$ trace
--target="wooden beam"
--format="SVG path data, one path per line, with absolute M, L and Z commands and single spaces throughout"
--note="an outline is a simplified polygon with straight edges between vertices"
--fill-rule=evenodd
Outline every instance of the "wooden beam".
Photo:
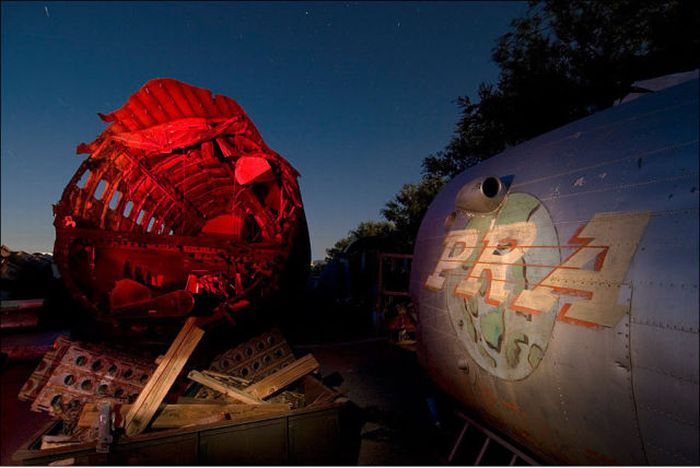
M 125 430 L 127 435 L 131 436 L 141 433 L 149 423 L 191 354 L 205 332 L 195 325 L 196 317 L 190 317 L 186 322 L 156 369 L 138 396 L 125 418 Z
M 330 404 L 338 398 L 344 396 L 339 392 L 326 386 L 313 376 L 308 375 L 303 378 L 303 393 L 305 397 L 305 408 L 311 407 L 322 406 L 326 404 Z
M 212 405 L 231 404 L 230 400 L 212 399 L 197 398 L 193 397 L 180 396 L 177 400 L 177 404 L 208 404 Z M 242 404 L 240 401 L 238 404 Z
M 222 421 L 227 420 L 227 414 L 223 413 L 216 414 L 210 414 L 212 415 L 202 417 L 196 420 L 190 422 L 184 425 L 172 426 L 169 428 L 183 428 L 202 425 L 210 424 Z
M 177 404 L 161 405 L 161 411 L 151 425 L 151 429 L 161 429 L 178 428 L 186 425 L 201 424 L 206 424 L 208 420 L 217 417 L 223 421 L 228 414 L 233 421 L 243 417 L 256 416 L 262 416 L 290 411 L 287 404 L 248 405 L 237 403 L 217 402 L 219 403 L 185 404 Z M 88 402 L 84 407 L 78 422 L 78 427 L 92 427 L 97 424 L 99 413 L 97 406 Z M 123 419 L 130 410 L 133 405 L 126 404 L 119 407 L 120 418 L 115 418 L 118 420 Z
M 194 405 L 168 405 L 163 412 L 153 423 L 153 429 L 163 429 L 177 427 L 192 424 L 206 424 L 205 419 L 218 415 L 228 415 L 232 421 L 236 421 L 245 418 L 262 416 L 266 416 L 272 414 L 285 413 L 290 410 L 288 405 L 282 403 L 259 405 L 226 404 L 220 405 L 197 405 L 202 408 L 190 408 Z M 169 410 L 170 406 L 174 409 Z
M 301 378 L 319 369 L 319 364 L 312 354 L 307 355 L 295 361 L 260 381 L 251 385 L 245 389 L 246 393 L 260 399 L 266 398 Z
M 99 410 L 98 405 L 91 403 L 85 403 L 77 423 L 77 427 L 92 427 L 97 426 L 99 415 Z M 131 404 L 123 404 L 125 405 L 115 404 L 111 410 L 115 412 L 118 411 L 119 415 L 114 418 L 116 427 L 122 427 L 125 418 L 132 406 Z
M 244 391 L 239 390 L 220 381 L 210 376 L 208 376 L 198 371 L 193 370 L 188 374 L 188 378 L 205 386 L 213 390 L 223 393 L 228 396 L 247 404 L 255 405 L 268 404 L 260 399 Z
M 251 384 L 250 380 L 245 379 L 231 375 L 209 370 L 204 370 L 201 372 L 205 375 L 225 381 L 229 380 L 237 383 L 241 385 L 247 386 Z
M 0 351 L 8 355 L 9 361 L 37 361 L 42 359 L 47 353 L 52 351 L 53 349 L 52 344 L 40 345 L 21 345 L 5 346 L 5 341 L 9 341 L 7 335 L 3 335 Z M 33 390 L 38 388 L 38 390 L 30 395 L 36 397 L 46 381 L 42 381 L 42 387 L 32 387 Z M 27 392 L 23 392 L 20 394 L 23 401 L 32 401 L 32 400 L 23 396 Z
M 192 424 L 206 424 L 207 420 L 215 416 L 222 416 L 221 419 L 230 419 L 235 421 L 241 418 L 251 416 L 262 416 L 270 414 L 283 413 L 289 411 L 289 407 L 284 404 L 251 405 L 239 404 L 231 404 L 215 405 L 203 404 L 201 405 L 167 405 L 163 412 L 153 423 L 152 427 L 155 429 L 176 428 Z
M 50 435 L 43 435 L 41 443 L 40 450 L 50 449 L 68 446 L 74 445 L 81 444 L 81 440 L 76 440 L 73 436 L 63 435 L 54 436 Z
M 11 311 L 26 310 L 40 308 L 44 305 L 45 299 L 41 298 L 36 299 L 8 300 L 3 300 L 0 304 L 0 311 L 5 312 Z
M 214 417 L 219 418 L 219 420 L 225 419 L 225 415 L 234 411 L 230 406 L 224 405 L 168 405 L 152 424 L 153 429 L 177 428 L 187 425 L 204 423 Z
M 39 317 L 33 310 L 22 310 L 18 309 L 16 310 L 12 310 L 8 312 L 4 311 L 0 312 L 0 329 L 5 330 L 9 329 L 32 328 L 37 328 L 39 321 Z

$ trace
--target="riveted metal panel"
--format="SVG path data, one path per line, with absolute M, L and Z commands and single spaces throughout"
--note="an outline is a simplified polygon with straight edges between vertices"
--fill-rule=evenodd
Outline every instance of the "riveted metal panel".
M 223 465 L 240 464 L 273 465 L 287 459 L 287 422 L 285 417 L 273 420 L 253 423 L 207 431 L 200 436 L 200 463 L 206 465 Z
M 281 417 L 270 417 L 245 423 L 229 421 L 164 431 L 141 434 L 132 438 L 120 438 L 111 446 L 108 454 L 95 453 L 95 443 L 40 450 L 41 437 L 46 434 L 56 434 L 60 429 L 60 423 L 51 423 L 36 434 L 19 450 L 13 455 L 13 459 L 25 465 L 44 465 L 59 460 L 73 458 L 76 465 L 264 465 L 308 464 L 313 465 L 355 464 L 358 456 L 361 424 L 355 409 L 351 404 L 334 404 L 328 407 L 296 410 Z
M 698 463 L 698 364 L 698 127 L 698 79 L 591 116 L 513 148 L 458 175 L 437 195 L 423 221 L 416 240 L 410 290 L 418 310 L 418 349 L 420 361 L 437 383 L 471 410 L 540 456 L 542 460 L 557 463 L 588 464 Z M 481 276 L 482 290 L 459 297 L 457 285 L 464 291 L 481 253 L 458 261 L 463 264 L 441 270 L 437 261 L 461 255 L 460 246 L 447 240 L 446 233 L 466 228 L 466 223 L 446 227 L 445 219 L 455 210 L 455 196 L 464 185 L 489 176 L 513 178 L 501 210 L 516 196 L 534 197 L 549 214 L 563 264 L 590 248 L 600 250 L 587 263 L 567 262 L 567 268 L 592 272 L 589 277 L 560 275 L 568 280 L 549 284 L 562 294 L 549 311 L 534 310 L 534 314 L 558 312 L 550 333 L 540 326 L 538 337 L 518 337 L 516 345 L 526 351 L 546 336 L 547 346 L 536 358 L 528 375 L 509 374 L 498 368 L 505 362 L 501 355 L 490 368 L 483 356 L 502 352 L 500 338 L 508 344 L 508 316 L 498 314 L 533 313 L 513 308 L 515 292 L 504 302 L 490 296 L 495 276 Z M 507 274 L 498 278 L 510 293 L 519 288 L 535 290 L 550 263 L 533 261 L 525 255 L 510 266 Z M 572 308 L 605 296 L 587 311 L 601 316 L 612 311 L 616 318 L 596 323 L 566 319 Z M 450 305 L 474 312 L 475 320 L 481 320 L 476 337 L 463 332 L 459 317 L 449 311 Z M 524 283 L 518 283 L 513 268 L 526 268 Z M 586 237 L 589 232 L 606 235 L 608 240 L 595 246 L 596 236 Z M 495 213 L 493 223 L 479 232 L 482 237 L 499 223 Z M 508 244 L 490 246 L 508 256 Z M 548 249 L 552 247 L 536 241 L 532 248 Z M 612 266 L 614 275 L 595 275 Z M 541 216 L 536 229 L 545 225 Z
M 340 431 L 338 413 L 313 413 L 290 418 L 289 423 L 289 463 L 296 465 L 313 465 L 324 464 L 333 459 L 335 455 L 341 450 L 340 443 Z M 322 437 L 323 443 L 319 443 Z

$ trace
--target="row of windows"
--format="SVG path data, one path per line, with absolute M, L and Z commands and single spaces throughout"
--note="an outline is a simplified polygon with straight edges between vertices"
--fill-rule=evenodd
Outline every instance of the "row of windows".
M 157 224 L 155 217 L 151 217 L 146 227 L 145 231 L 159 234 L 163 233 L 165 229 L 165 225 L 161 223 Z M 106 193 L 109 184 L 106 180 L 102 179 L 98 184 L 94 194 L 95 199 L 102 200 Z M 115 212 L 122 194 L 119 190 L 115 190 L 110 200 L 108 207 Z M 128 219 L 133 209 L 133 202 L 130 200 L 125 204 L 122 216 Z M 85 171 L 78 184 L 79 187 L 84 189 L 90 176 L 90 171 Z M 135 222 L 137 225 L 141 225 L 145 214 L 143 209 L 138 212 Z M 169 235 L 173 235 L 175 230 L 171 229 L 170 228 Z

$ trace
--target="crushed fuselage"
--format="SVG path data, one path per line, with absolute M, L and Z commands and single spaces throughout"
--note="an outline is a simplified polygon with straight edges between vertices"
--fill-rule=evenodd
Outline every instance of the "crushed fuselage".
M 297 180 L 298 174 L 285 159 L 268 147 L 242 108 L 232 99 L 170 79 L 150 80 L 119 109 L 101 118 L 111 123 L 93 143 L 80 145 L 77 152 L 89 154 L 67 186 L 60 201 L 54 207 L 56 234 L 55 261 L 69 290 L 78 301 L 100 317 L 126 320 L 186 316 L 198 305 L 219 314 L 245 306 L 276 291 L 284 273 L 295 265 L 308 265 L 308 234 Z

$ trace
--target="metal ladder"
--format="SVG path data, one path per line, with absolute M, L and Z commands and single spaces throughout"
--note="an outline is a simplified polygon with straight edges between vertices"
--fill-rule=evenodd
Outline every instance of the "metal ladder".
M 479 466 L 492 440 L 507 450 L 512 454 L 509 465 L 513 466 L 519 458 L 531 466 L 539 466 L 539 463 L 502 438 L 465 415 L 458 411 L 457 416 L 463 420 L 464 424 L 457 438 L 447 459 L 447 465 L 451 464 L 454 459 L 468 429 L 471 425 L 481 433 L 485 435 L 485 439 L 477 457 L 474 462 L 474 466 Z

